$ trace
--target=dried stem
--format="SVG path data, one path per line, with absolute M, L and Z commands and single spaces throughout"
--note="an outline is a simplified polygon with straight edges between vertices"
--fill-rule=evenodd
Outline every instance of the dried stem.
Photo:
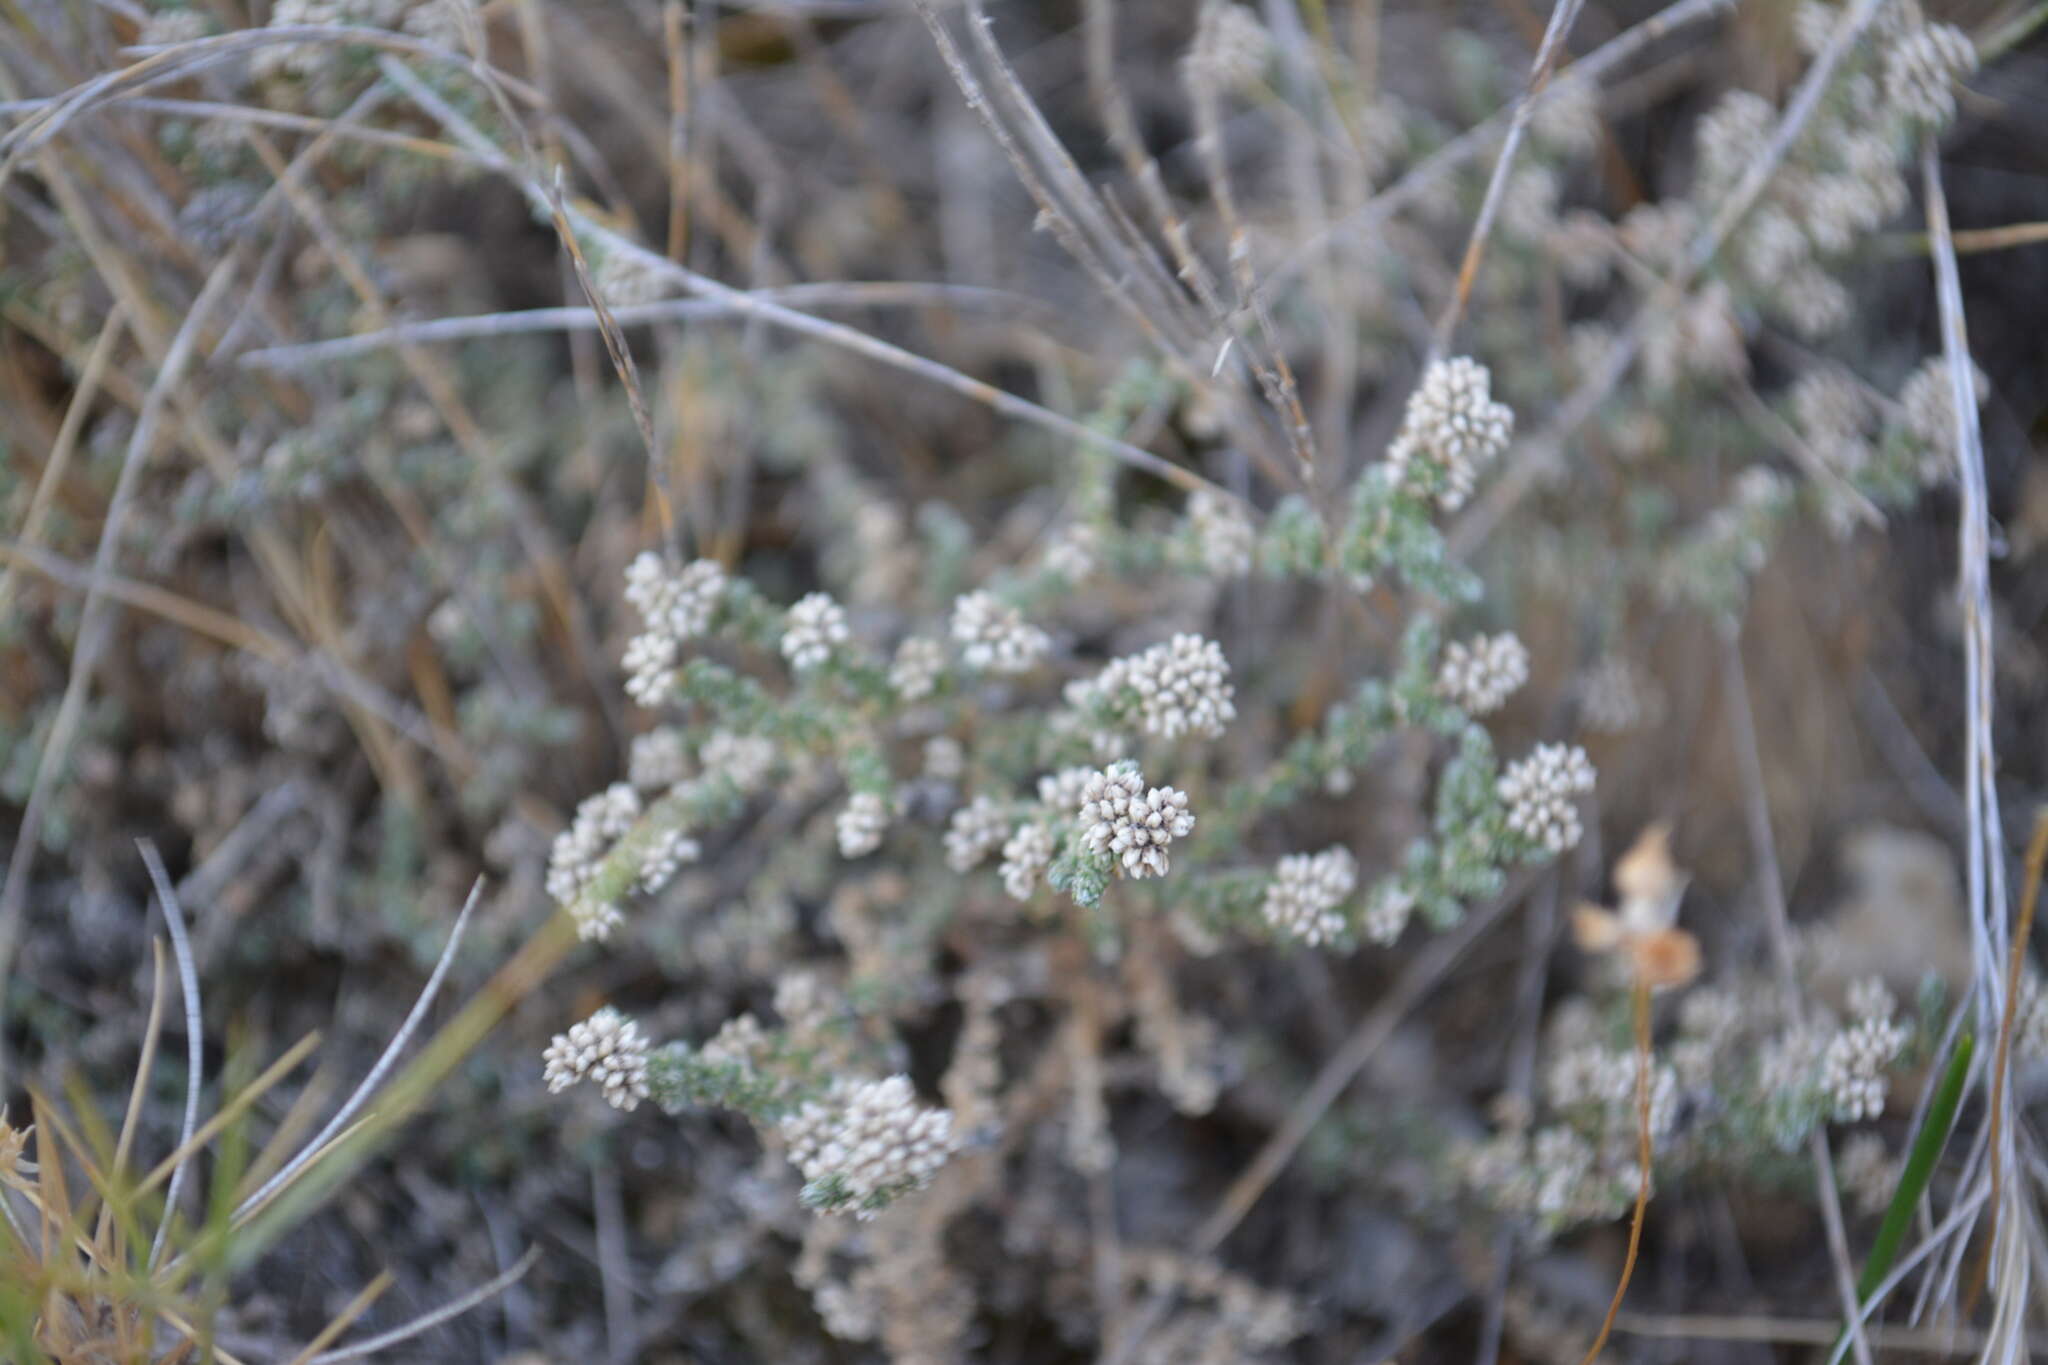
M 1647 1206 L 1650 1197 L 1652 1164 L 1650 988 L 1646 982 L 1638 980 L 1632 986 L 1632 1011 L 1637 1079 L 1637 1157 L 1640 1176 L 1631 1218 L 1626 1254 L 1617 1286 L 1597 1336 L 1583 1359 L 1583 1365 L 1595 1365 L 1612 1331 L 1638 1260 Z

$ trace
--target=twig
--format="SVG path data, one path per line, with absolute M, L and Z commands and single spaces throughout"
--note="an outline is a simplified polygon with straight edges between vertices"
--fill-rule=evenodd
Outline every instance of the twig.
M 1727 710 L 1744 797 L 1744 810 L 1753 855 L 1757 861 L 1759 890 L 1766 910 L 1766 925 L 1786 1006 L 1796 1018 L 1803 1013 L 1782 879 L 1764 786 L 1759 752 L 1738 635 L 1731 631 L 1724 642 L 1724 674 Z M 1809 1142 L 1824 1223 L 1844 1313 L 1851 1326 L 1850 1342 L 1860 1365 L 1871 1365 L 1869 1346 L 1863 1332 L 1830 1149 L 1824 1129 L 1816 1125 Z
M 179 1148 L 187 1148 L 196 1125 L 203 1069 L 203 1029 L 197 973 L 189 939 L 176 893 L 153 841 L 138 838 L 137 845 L 151 879 L 172 940 L 185 1010 L 188 1070 L 185 1106 L 180 1128 Z M 181 1159 L 173 1170 L 165 1198 L 164 1213 L 152 1240 L 147 1266 L 153 1269 L 158 1261 L 178 1205 L 189 1163 Z
M 1549 81 L 1569 33 L 1583 6 L 1583 0 L 1557 0 L 1533 61 L 1527 87 L 1514 106 L 1510 121 L 1463 255 L 1453 294 L 1435 325 L 1430 358 L 1435 361 L 1446 355 L 1458 322 L 1469 302 L 1490 234 L 1504 199 L 1516 155 L 1537 103 Z
M 1637 1160 L 1640 1174 L 1630 1222 L 1626 1253 L 1617 1286 L 1601 1326 L 1581 1365 L 1595 1365 L 1612 1331 L 1637 1263 L 1651 1187 L 1652 1158 L 1650 989 L 1647 982 L 1639 979 L 1632 985 L 1632 1017 L 1637 1079 Z

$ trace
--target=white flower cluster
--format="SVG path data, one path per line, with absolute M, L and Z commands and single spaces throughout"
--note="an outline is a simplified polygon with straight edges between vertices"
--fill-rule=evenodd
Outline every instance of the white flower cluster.
M 639 887 L 644 893 L 652 894 L 667 884 L 684 864 L 697 862 L 701 855 L 701 845 L 677 828 L 660 831 L 641 856 Z
M 1401 936 L 1412 916 L 1415 905 L 1415 895 L 1396 884 L 1390 882 L 1380 886 L 1369 899 L 1361 918 L 1361 930 L 1368 941 L 1384 946 L 1393 943 Z
M 778 755 L 774 741 L 759 735 L 736 735 L 724 730 L 712 732 L 700 748 L 698 761 L 705 772 L 727 778 L 743 795 L 760 791 L 772 774 Z
M 1510 408 L 1491 399 L 1489 369 L 1468 356 L 1433 362 L 1408 400 L 1401 427 L 1388 452 L 1388 459 L 1404 482 L 1418 483 L 1433 492 L 1440 509 L 1449 512 L 1461 507 L 1475 488 L 1478 472 L 1506 450 L 1513 432 L 1514 416 Z
M 1578 681 L 1581 721 L 1586 729 L 1599 734 L 1620 734 L 1639 729 L 1661 716 L 1665 698 L 1655 680 L 1644 675 L 1625 655 L 1609 653 L 1597 661 Z
M 1608 1165 L 1587 1140 L 1565 1125 L 1551 1125 L 1530 1134 L 1520 1129 L 1508 1129 L 1494 1138 L 1465 1150 L 1461 1158 L 1464 1180 L 1501 1207 L 1558 1225 L 1615 1216 L 1627 1207 L 1637 1179 L 1633 1161 Z
M 1027 900 L 1034 894 L 1041 874 L 1051 861 L 1056 847 L 1055 833 L 1048 825 L 1035 821 L 1020 825 L 1003 845 L 999 874 L 1007 894 L 1020 901 Z
M 888 680 L 891 687 L 906 702 L 920 701 L 932 695 L 945 666 L 945 653 L 939 643 L 926 637 L 912 636 L 900 642 L 889 669 Z
M 883 797 L 873 792 L 859 792 L 852 795 L 835 820 L 837 843 L 842 857 L 852 859 L 865 856 L 879 847 L 889 824 L 889 811 Z
M 1838 1183 L 1865 1216 L 1876 1216 L 1888 1208 L 1899 1181 L 1900 1165 L 1891 1158 L 1882 1137 L 1878 1133 L 1865 1131 L 1852 1134 L 1843 1144 L 1837 1160 Z
M 1924 483 L 1952 476 L 1956 467 L 1957 427 L 1946 363 L 1942 357 L 1934 355 L 1917 368 L 1902 387 L 1899 394 L 1905 432 L 1924 450 L 1919 472 Z M 1989 381 L 1982 371 L 1972 366 L 1975 399 L 1980 406 L 1989 395 Z
M 1597 774 L 1581 747 L 1550 743 L 1537 746 L 1528 756 L 1510 766 L 1497 782 L 1497 795 L 1508 805 L 1507 824 L 1510 830 L 1556 854 L 1575 847 L 1583 834 L 1575 799 L 1593 791 Z
M 978 796 L 971 803 L 954 814 L 944 837 L 945 854 L 948 868 L 956 873 L 967 873 L 1004 844 L 1010 836 L 1009 822 L 998 805 L 987 796 Z
M 1353 893 L 1357 884 L 1357 864 L 1348 849 L 1334 846 L 1317 854 L 1289 854 L 1278 861 L 1260 907 L 1265 922 L 1279 933 L 1313 947 L 1340 937 L 1345 929 L 1345 919 L 1336 909 Z
M 1100 534 L 1094 526 L 1084 523 L 1071 523 L 1061 530 L 1045 549 L 1041 562 L 1044 571 L 1077 585 L 1090 577 L 1098 566 Z
M 688 775 L 689 753 L 684 732 L 678 727 L 664 726 L 633 738 L 631 742 L 628 766 L 629 779 L 636 789 L 651 792 L 665 790 L 679 783 Z
M 1597 149 L 1601 134 L 1600 87 L 1595 79 L 1572 79 L 1568 74 L 1550 83 L 1535 110 L 1529 131 L 1535 138 L 1573 156 L 1589 155 Z
M 143 46 L 166 45 L 191 41 L 208 36 L 212 29 L 210 17 L 204 10 L 179 8 L 154 11 L 142 24 L 137 40 Z M 279 9 L 285 8 L 284 1 L 280 0 Z
M 1632 1050 L 1586 1043 L 1563 1050 L 1550 1062 L 1545 1074 L 1545 1095 L 1552 1106 L 1560 1110 L 1589 1107 L 1599 1112 L 1602 1125 L 1609 1133 L 1634 1135 L 1638 1127 L 1638 1063 Z M 1650 1083 L 1650 1129 L 1654 1141 L 1670 1133 L 1677 1117 L 1678 1077 L 1672 1065 L 1653 1064 Z
M 1821 1085 L 1829 1097 L 1834 1118 L 1846 1122 L 1878 1117 L 1883 1111 L 1889 1086 L 1883 1072 L 1903 1048 L 1908 1037 L 1905 1027 L 1883 1020 L 1865 1019 L 1834 1036 L 1822 1057 Z
M 1086 767 L 1076 766 L 1062 769 L 1056 773 L 1042 776 L 1037 780 L 1036 787 L 1039 803 L 1049 810 L 1063 814 L 1077 809 L 1084 799 L 1084 793 L 1096 770 Z
M 1272 50 L 1272 37 L 1251 9 L 1237 4 L 1223 4 L 1206 12 L 1185 60 L 1188 78 L 1220 91 L 1253 87 L 1263 78 Z
M 1528 679 L 1530 658 L 1527 649 L 1512 631 L 1490 636 L 1480 635 L 1467 642 L 1453 642 L 1444 649 L 1435 689 L 1442 696 L 1479 717 L 1497 711 Z
M 1894 42 L 1886 52 L 1883 79 L 1886 100 L 1915 122 L 1939 126 L 1953 118 L 1956 108 L 1953 85 L 1976 71 L 1980 57 L 1966 32 L 1950 24 L 1936 23 L 1919 26 Z
M 1204 569 L 1217 577 L 1233 577 L 1245 574 L 1252 566 L 1257 533 L 1248 515 L 1239 502 L 1205 490 L 1199 490 L 1190 496 L 1187 509 L 1188 526 Z
M 636 1021 L 607 1005 L 563 1034 L 555 1035 L 543 1055 L 545 1080 L 551 1093 L 557 1093 L 580 1081 L 589 1081 L 599 1086 L 606 1101 L 616 1108 L 631 1111 L 649 1094 L 647 1079 L 648 1042 Z
M 617 904 L 591 900 L 585 889 L 596 876 L 604 857 L 615 841 L 631 829 L 641 813 L 640 799 L 630 783 L 616 783 L 579 803 L 570 827 L 557 836 L 552 845 L 545 885 L 548 894 L 575 917 L 580 939 L 604 941 L 622 918 Z
M 1884 1109 L 1889 1087 L 1884 1073 L 1904 1049 L 1911 1033 L 1906 1026 L 1893 1020 L 1897 1002 L 1881 980 L 1871 979 L 1852 983 L 1846 999 L 1854 1022 L 1830 1038 L 1820 1058 L 1820 1086 L 1827 1096 L 1834 1119 L 1849 1122 L 1880 1116 Z
M 1009 674 L 1022 673 L 1033 667 L 1050 648 L 1050 638 L 1044 631 L 1028 624 L 1017 609 L 999 602 L 989 591 L 974 591 L 955 599 L 951 619 L 951 635 L 961 645 L 963 662 L 971 669 Z
M 791 1159 L 830 1213 L 850 1210 L 865 1219 L 892 1198 L 926 1186 L 954 1149 L 952 1111 L 920 1105 L 907 1077 L 898 1074 L 879 1081 L 835 1080 L 823 1099 L 810 1101 L 780 1121 L 780 1133 L 789 1146 Z
M 699 559 L 672 575 L 658 553 L 649 550 L 635 557 L 626 570 L 625 600 L 637 610 L 645 628 L 628 642 L 622 661 L 627 673 L 626 691 L 637 704 L 651 707 L 663 700 L 676 683 L 675 668 L 683 642 L 707 632 L 728 584 L 724 569 L 713 560 Z
M 1661 316 L 1644 340 L 1642 367 L 1648 388 L 1660 393 L 1671 391 L 1687 378 L 1710 385 L 1746 374 L 1749 357 L 1730 291 L 1724 282 L 1713 281 L 1694 291 L 1672 311 Z
M 1217 643 L 1192 633 L 1181 633 L 1140 653 L 1113 661 L 1092 684 L 1097 696 L 1113 698 L 1125 687 L 1136 693 L 1141 725 L 1146 733 L 1170 740 L 1188 732 L 1211 739 L 1220 735 L 1236 715 L 1228 662 Z
M 1164 875 L 1169 871 L 1168 847 L 1174 839 L 1188 835 L 1195 825 L 1195 817 L 1187 808 L 1187 794 L 1172 788 L 1147 788 L 1136 764 L 1126 759 L 1091 775 L 1083 791 L 1079 815 L 1083 847 L 1112 855 L 1119 874 L 1139 879 Z
M 844 609 L 827 593 L 811 592 L 791 606 L 787 614 L 780 648 L 791 667 L 800 672 L 817 668 L 827 662 L 835 649 L 850 640 L 850 630 Z

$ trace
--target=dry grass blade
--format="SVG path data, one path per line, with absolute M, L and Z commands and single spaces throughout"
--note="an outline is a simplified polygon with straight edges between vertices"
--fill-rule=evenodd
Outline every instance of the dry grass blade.
M 481 878 L 473 884 L 426 985 L 392 1039 L 364 1079 L 312 1141 L 261 1186 L 238 1203 L 234 1215 L 239 1219 L 254 1211 L 285 1186 L 322 1151 L 328 1147 L 381 1086 L 433 1003 L 457 952 L 470 915 L 479 900 L 483 885 Z
M 164 1000 L 164 965 L 162 940 L 152 937 L 152 980 L 151 1001 L 133 1083 L 111 1165 L 115 1178 L 120 1179 L 127 1170 L 129 1156 L 145 1102 L 147 1086 L 160 1040 Z M 113 1207 L 110 1203 L 103 1208 L 94 1235 L 95 1242 L 105 1242 Z M 4 1202 L 4 1194 L 0 1194 L 0 1202 Z
M 114 351 L 126 331 L 119 303 L 110 309 L 70 398 L 58 435 L 47 454 L 17 538 L 22 547 L 32 549 L 38 544 L 45 516 L 75 450 L 88 413 L 93 409 Z M 0 573 L 0 617 L 4 617 L 13 592 L 15 564 L 10 561 L 4 573 Z
M 2024 950 L 2007 921 L 2004 834 L 1996 777 L 1997 755 L 1991 732 L 1995 710 L 1988 500 L 1975 380 L 1937 142 L 1931 134 L 1922 139 L 1921 166 L 1962 499 L 1959 591 L 1964 621 L 1966 705 L 1965 795 L 1969 824 L 1967 876 L 1980 1030 L 1998 1036 L 2000 1061 L 1994 1075 L 1987 1131 L 1990 1237 L 1986 1247 L 1994 1268 L 1993 1333 L 1979 1358 L 1986 1362 L 2024 1359 L 2024 1315 L 2030 1295 L 2028 1237 L 2036 1218 L 2020 1187 L 2018 1149 L 2022 1134 L 2010 1087 L 2000 1083 L 2009 1060 L 2006 1036 L 2013 1006 L 2009 973 L 2019 965 Z
M 359 1342 L 319 1353 L 308 1360 L 307 1365 L 335 1365 L 339 1362 L 364 1358 L 410 1339 L 487 1301 L 519 1281 L 539 1259 L 539 1249 L 535 1247 L 527 1250 L 512 1267 L 448 1303 L 397 1327 Z
M 135 1188 L 134 1195 L 139 1198 L 162 1183 L 196 1151 L 202 1148 L 229 1125 L 235 1121 L 258 1099 L 302 1061 L 319 1043 L 320 1034 L 316 1031 L 306 1035 L 232 1099 L 146 1176 Z
M 1490 234 L 1504 201 L 1515 158 L 1537 104 L 1564 50 L 1564 44 L 1583 7 L 1583 0 L 1557 0 L 1533 62 L 1527 87 L 1514 106 L 1509 124 L 1458 270 L 1454 292 L 1435 325 L 1430 359 L 1443 359 L 1471 297 Z
M 338 1337 L 394 1283 L 394 1276 L 388 1269 L 381 1272 L 367 1285 L 303 1348 L 290 1359 L 289 1365 L 308 1365 L 322 1350 Z
M 1051 430 L 1078 443 L 1104 449 L 1126 463 L 1191 492 L 1206 490 L 1233 502 L 1236 498 L 1193 472 L 1120 439 L 1099 433 L 1078 421 L 1001 390 L 949 367 L 853 328 L 781 305 L 698 273 L 654 253 L 571 208 L 571 226 L 656 275 L 673 280 L 690 292 L 725 304 L 741 314 L 819 340 L 926 379 L 1013 418 Z M 549 210 L 547 191 L 510 161 L 467 121 L 398 62 L 381 62 L 381 72 L 496 171 L 517 183 L 538 209 Z
M 172 939 L 184 1005 L 187 1040 L 186 1098 L 179 1136 L 180 1150 L 188 1148 L 196 1126 L 203 1064 L 203 1028 L 197 972 L 178 897 L 154 843 L 140 838 L 136 843 L 146 866 Z M 160 1258 L 169 1229 L 176 1216 L 188 1164 L 181 1160 L 173 1170 L 165 1198 L 164 1213 L 152 1241 L 147 1266 L 153 1269 Z
M 282 345 L 247 351 L 236 357 L 238 366 L 283 371 L 298 371 L 402 345 L 431 344 L 540 332 L 600 330 L 601 324 L 594 308 L 554 307 L 406 322 L 329 340 Z M 1041 301 L 1007 291 L 973 286 L 914 282 L 815 283 L 748 291 L 756 296 L 796 307 L 890 307 L 921 308 L 964 304 L 1020 312 L 1045 312 Z M 728 303 L 703 298 L 637 304 L 609 310 L 619 326 L 713 320 L 741 316 L 741 311 Z

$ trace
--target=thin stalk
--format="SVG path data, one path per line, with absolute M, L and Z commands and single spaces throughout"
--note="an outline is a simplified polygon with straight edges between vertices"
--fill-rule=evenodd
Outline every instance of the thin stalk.
M 1651 1187 L 1652 1160 L 1650 988 L 1640 979 L 1632 987 L 1632 996 L 1637 1077 L 1638 1158 L 1639 1178 L 1625 1258 L 1617 1287 L 1600 1329 L 1581 1365 L 1594 1365 L 1611 1334 L 1639 1257 L 1641 1238 Z

